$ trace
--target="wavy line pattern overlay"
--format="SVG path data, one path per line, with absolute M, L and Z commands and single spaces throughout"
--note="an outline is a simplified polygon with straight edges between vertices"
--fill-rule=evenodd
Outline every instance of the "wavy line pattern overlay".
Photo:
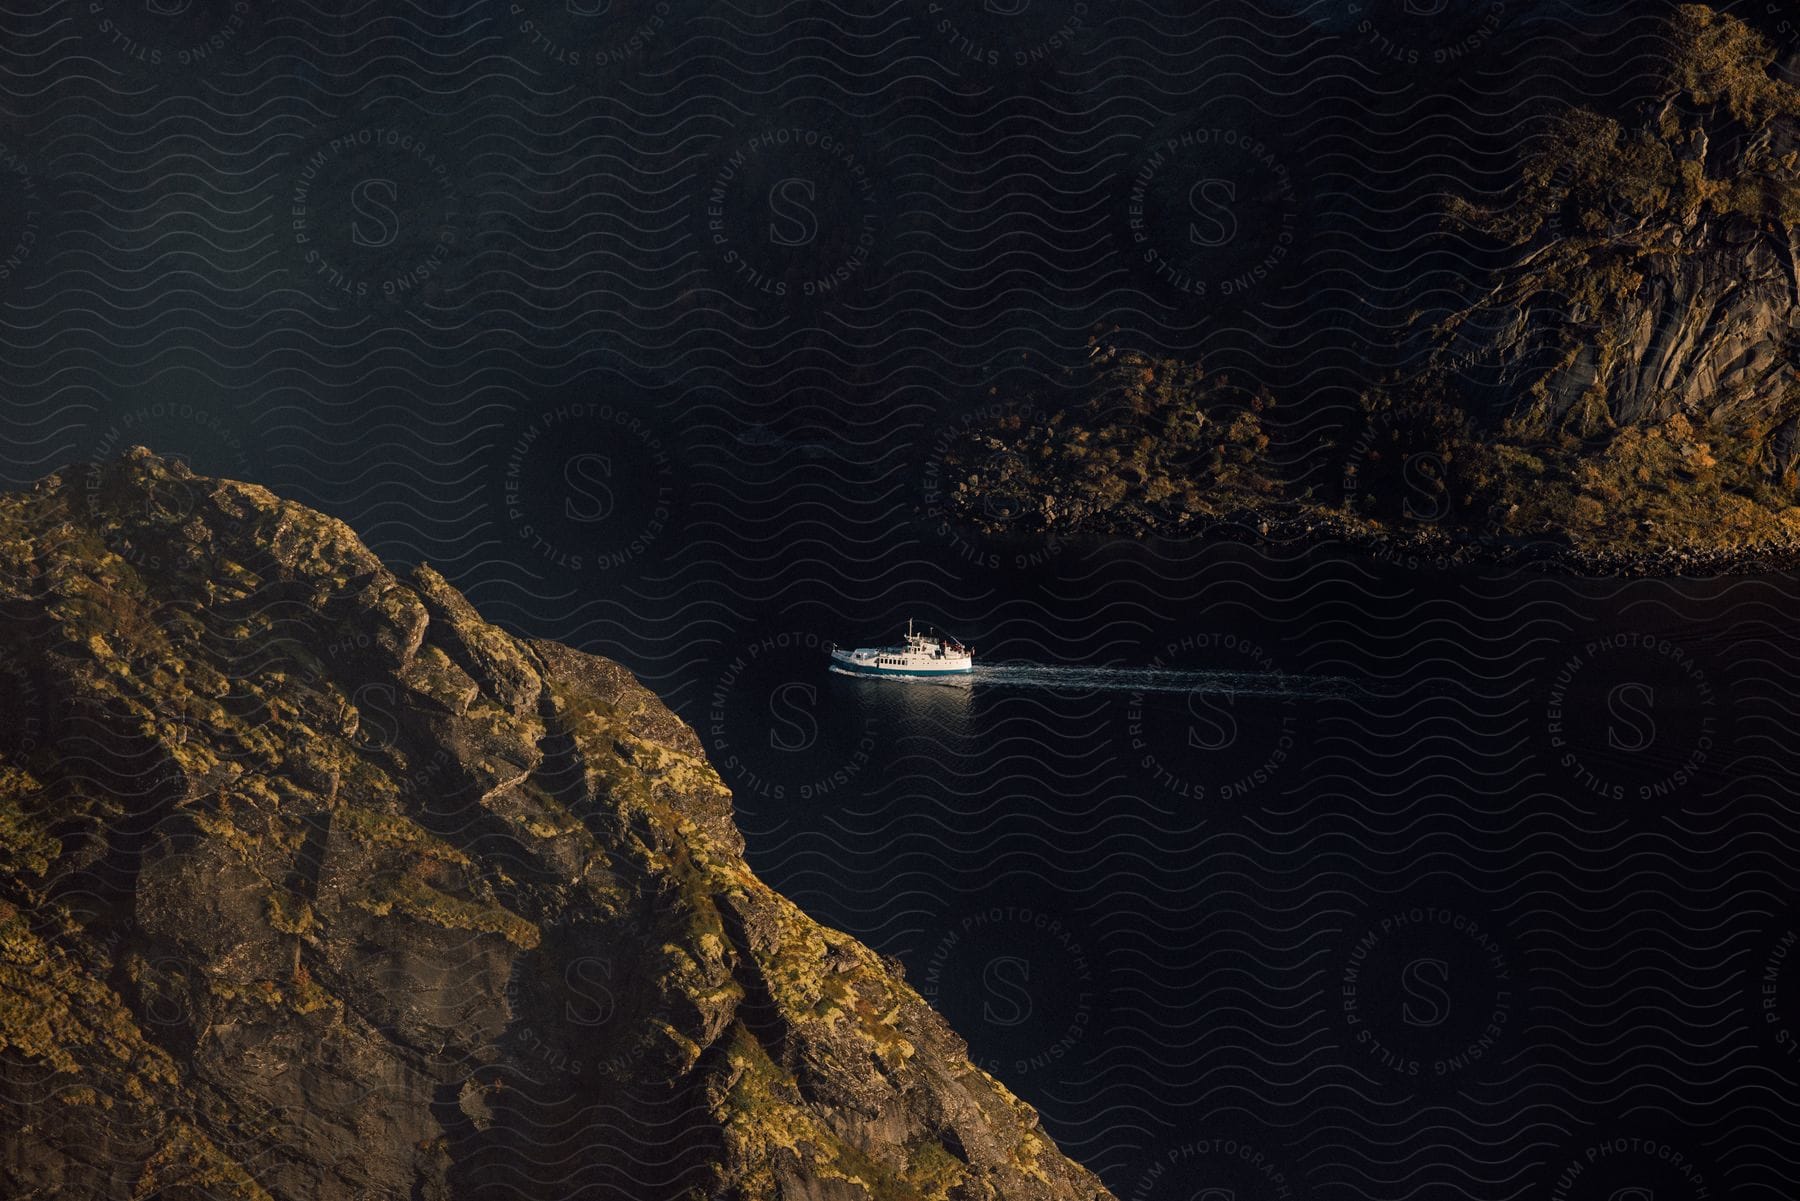
M 1415 314 L 1451 311 L 1501 253 L 1440 219 L 1447 195 L 1499 200 L 1559 107 L 1642 103 L 1666 54 L 1660 7 L 1617 0 L 1129 0 L 613 0 L 609 3 L 10 0 L 0 10 L 0 465 L 7 487 L 140 443 L 341 516 L 387 561 L 432 564 L 496 622 L 620 660 L 695 727 L 732 791 L 755 869 L 810 913 L 896 958 L 987 1069 L 1042 1112 L 1048 1133 L 1122 1198 L 1787 1198 L 1800 1194 L 1800 984 L 1787 969 L 1800 925 L 1798 583 L 1790 576 L 1618 581 L 1392 559 L 1331 545 L 1040 542 L 970 534 L 944 515 L 950 438 L 1004 405 L 1065 406 L 1096 330 L 1275 389 L 1303 436 L 1322 446 L 1358 423 L 1357 384 L 1401 365 Z M 977 643 L 983 668 L 969 687 L 883 687 L 826 673 L 825 645 L 883 638 L 913 615 Z M 547 1145 L 521 1196 L 574 1197 L 580 1148 Z

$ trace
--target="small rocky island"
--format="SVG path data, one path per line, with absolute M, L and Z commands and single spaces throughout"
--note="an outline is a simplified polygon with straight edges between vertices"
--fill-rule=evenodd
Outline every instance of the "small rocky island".
M 1684 569 L 1788 562 L 1800 547 L 1800 387 L 1794 367 L 1800 311 L 1800 93 L 1771 43 L 1744 22 L 1691 4 L 1671 16 L 1661 101 L 1648 112 L 1563 111 L 1540 134 L 1512 193 L 1491 206 L 1453 202 L 1446 218 L 1466 238 L 1499 247 L 1506 261 L 1460 309 L 1417 329 L 1411 367 L 1392 378 L 1363 381 L 1359 415 L 1322 439 L 1279 421 L 1292 399 L 1096 336 L 1084 377 L 1071 382 L 1086 401 L 1047 415 L 1024 401 L 962 437 L 949 456 L 947 508 L 970 527 L 1017 536 L 1323 536 L 1438 556 L 1538 554 L 1578 569 Z
M 0 1193 L 10 1198 L 446 1199 L 500 1195 L 815 1201 L 1094 1201 L 1110 1194 L 1047 1139 L 1033 1110 L 969 1062 L 965 1045 L 878 954 L 810 919 L 748 870 L 729 795 L 690 730 L 618 664 L 491 626 L 431 567 L 391 572 L 340 522 L 247 484 L 200 477 L 141 448 L 101 467 L 70 469 L 0 503 Z

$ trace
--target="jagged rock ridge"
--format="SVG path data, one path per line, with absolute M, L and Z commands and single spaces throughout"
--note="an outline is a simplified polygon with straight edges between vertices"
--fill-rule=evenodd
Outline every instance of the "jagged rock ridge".
M 1086 404 L 994 421 L 962 438 L 945 457 L 944 511 L 979 532 L 1012 536 L 1225 535 L 1338 539 L 1426 562 L 1527 554 L 1586 571 L 1704 571 L 1789 565 L 1800 556 L 1800 93 L 1800 55 L 1743 20 L 1701 5 L 1681 5 L 1669 16 L 1656 100 L 1621 114 L 1572 107 L 1535 132 L 1516 186 L 1486 200 L 1452 199 L 1448 215 L 1469 263 L 1498 255 L 1473 292 L 1438 320 L 1417 313 L 1401 371 L 1361 382 L 1361 411 L 1351 423 L 1322 433 L 1275 418 L 1301 406 L 1235 388 L 1195 364 L 1145 354 L 1098 336 L 1073 386 L 1087 394 Z
M 748 871 L 726 792 L 693 733 L 617 664 L 494 628 L 430 567 L 392 574 L 340 523 L 251 485 L 203 478 L 140 449 L 107 466 L 70 470 L 0 504 L 0 1192 L 14 1198 L 392 1198 L 529 1197 L 1084 1200 L 1108 1196 L 1094 1177 L 1059 1154 L 1027 1106 L 969 1063 L 962 1043 L 882 959 L 850 937 L 817 925 Z
M 1724 429 L 1773 446 L 1768 464 L 1779 474 L 1791 470 L 1800 393 L 1792 366 L 1800 317 L 1800 96 L 1776 46 L 1747 24 L 1703 6 L 1683 5 L 1669 22 L 1670 65 L 1660 107 L 1635 121 L 1579 109 L 1561 116 L 1526 165 L 1520 190 L 1497 208 L 1458 205 L 1460 216 L 1518 246 L 1520 255 L 1470 306 L 1444 323 L 1438 375 L 1485 426 L 1504 424 L 1513 436 L 1542 437 L 1561 430 L 1587 439 L 1680 417 L 1697 427 Z

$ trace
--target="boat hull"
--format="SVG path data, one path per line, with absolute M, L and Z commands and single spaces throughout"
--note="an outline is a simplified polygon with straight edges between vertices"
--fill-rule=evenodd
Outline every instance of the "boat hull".
M 906 657 L 908 661 L 896 663 L 885 663 L 869 659 L 884 657 L 886 652 L 877 652 L 866 657 L 862 653 L 833 650 L 831 658 L 831 668 L 844 673 L 861 676 L 897 678 L 932 678 L 966 676 L 973 671 L 972 657 L 957 656 L 946 659 L 934 659 L 926 656 Z
M 973 671 L 972 663 L 960 666 L 918 667 L 904 666 L 896 667 L 859 664 L 846 660 L 834 658 L 831 665 L 834 669 L 848 674 L 865 676 L 906 678 L 954 676 L 968 675 Z

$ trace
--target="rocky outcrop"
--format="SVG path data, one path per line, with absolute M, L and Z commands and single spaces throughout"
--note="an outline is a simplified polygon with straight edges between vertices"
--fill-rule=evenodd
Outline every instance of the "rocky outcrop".
M 1698 221 L 1661 230 L 1659 246 L 1649 250 L 1641 232 L 1616 237 L 1586 252 L 1594 260 L 1610 255 L 1633 260 L 1629 291 L 1610 312 L 1598 315 L 1533 273 L 1530 259 L 1478 317 L 1458 322 L 1459 338 L 1448 353 L 1459 362 L 1463 395 L 1476 412 L 1513 417 L 1520 429 L 1538 433 L 1566 429 L 1586 437 L 1630 425 L 1657 424 L 1679 414 L 1705 422 L 1736 423 L 1770 433 L 1791 422 L 1796 400 L 1793 360 L 1796 320 L 1795 263 L 1785 230 L 1759 230 L 1745 221 Z M 1587 269 L 1605 271 L 1596 260 Z
M 1101 1185 L 1051 1145 L 1030 1108 L 968 1062 L 965 1046 L 881 958 L 848 936 L 819 926 L 749 872 L 726 791 L 693 733 L 617 664 L 494 628 L 430 567 L 391 573 L 341 523 L 247 484 L 205 479 L 138 449 L 114 464 L 68 471 L 0 501 L 0 1185 L 6 1197 L 399 1199 L 481 1197 L 1042 1199 L 1105 1198 Z
M 1270 420 L 1275 398 L 1229 390 L 1194 365 L 1091 344 L 1087 405 L 1023 420 L 1011 417 L 972 430 L 946 454 L 948 514 L 976 531 L 1029 537 L 1210 535 L 1343 540 L 1430 562 L 1525 554 L 1584 571 L 1738 570 L 1791 564 L 1800 552 L 1800 93 L 1800 59 L 1745 22 L 1700 5 L 1682 5 L 1667 21 L 1667 60 L 1658 100 L 1630 114 L 1569 109 L 1537 133 L 1517 185 L 1491 205 L 1458 200 L 1450 205 L 1460 261 L 1498 263 L 1452 313 L 1416 324 L 1400 372 L 1360 382 L 1362 412 L 1330 431 Z
M 1584 109 L 1561 116 L 1527 164 L 1519 191 L 1497 209 L 1458 205 L 1459 216 L 1515 246 L 1517 257 L 1474 302 L 1444 323 L 1425 381 L 1467 409 L 1479 424 L 1517 438 L 1603 438 L 1622 428 L 1655 426 L 1679 415 L 1698 428 L 1749 438 L 1766 449 L 1764 464 L 1778 475 L 1791 471 L 1800 398 L 1793 365 L 1800 318 L 1800 91 L 1787 82 L 1774 47 L 1749 26 L 1700 5 L 1680 7 L 1669 25 L 1671 56 L 1663 102 L 1640 119 L 1607 117 Z

